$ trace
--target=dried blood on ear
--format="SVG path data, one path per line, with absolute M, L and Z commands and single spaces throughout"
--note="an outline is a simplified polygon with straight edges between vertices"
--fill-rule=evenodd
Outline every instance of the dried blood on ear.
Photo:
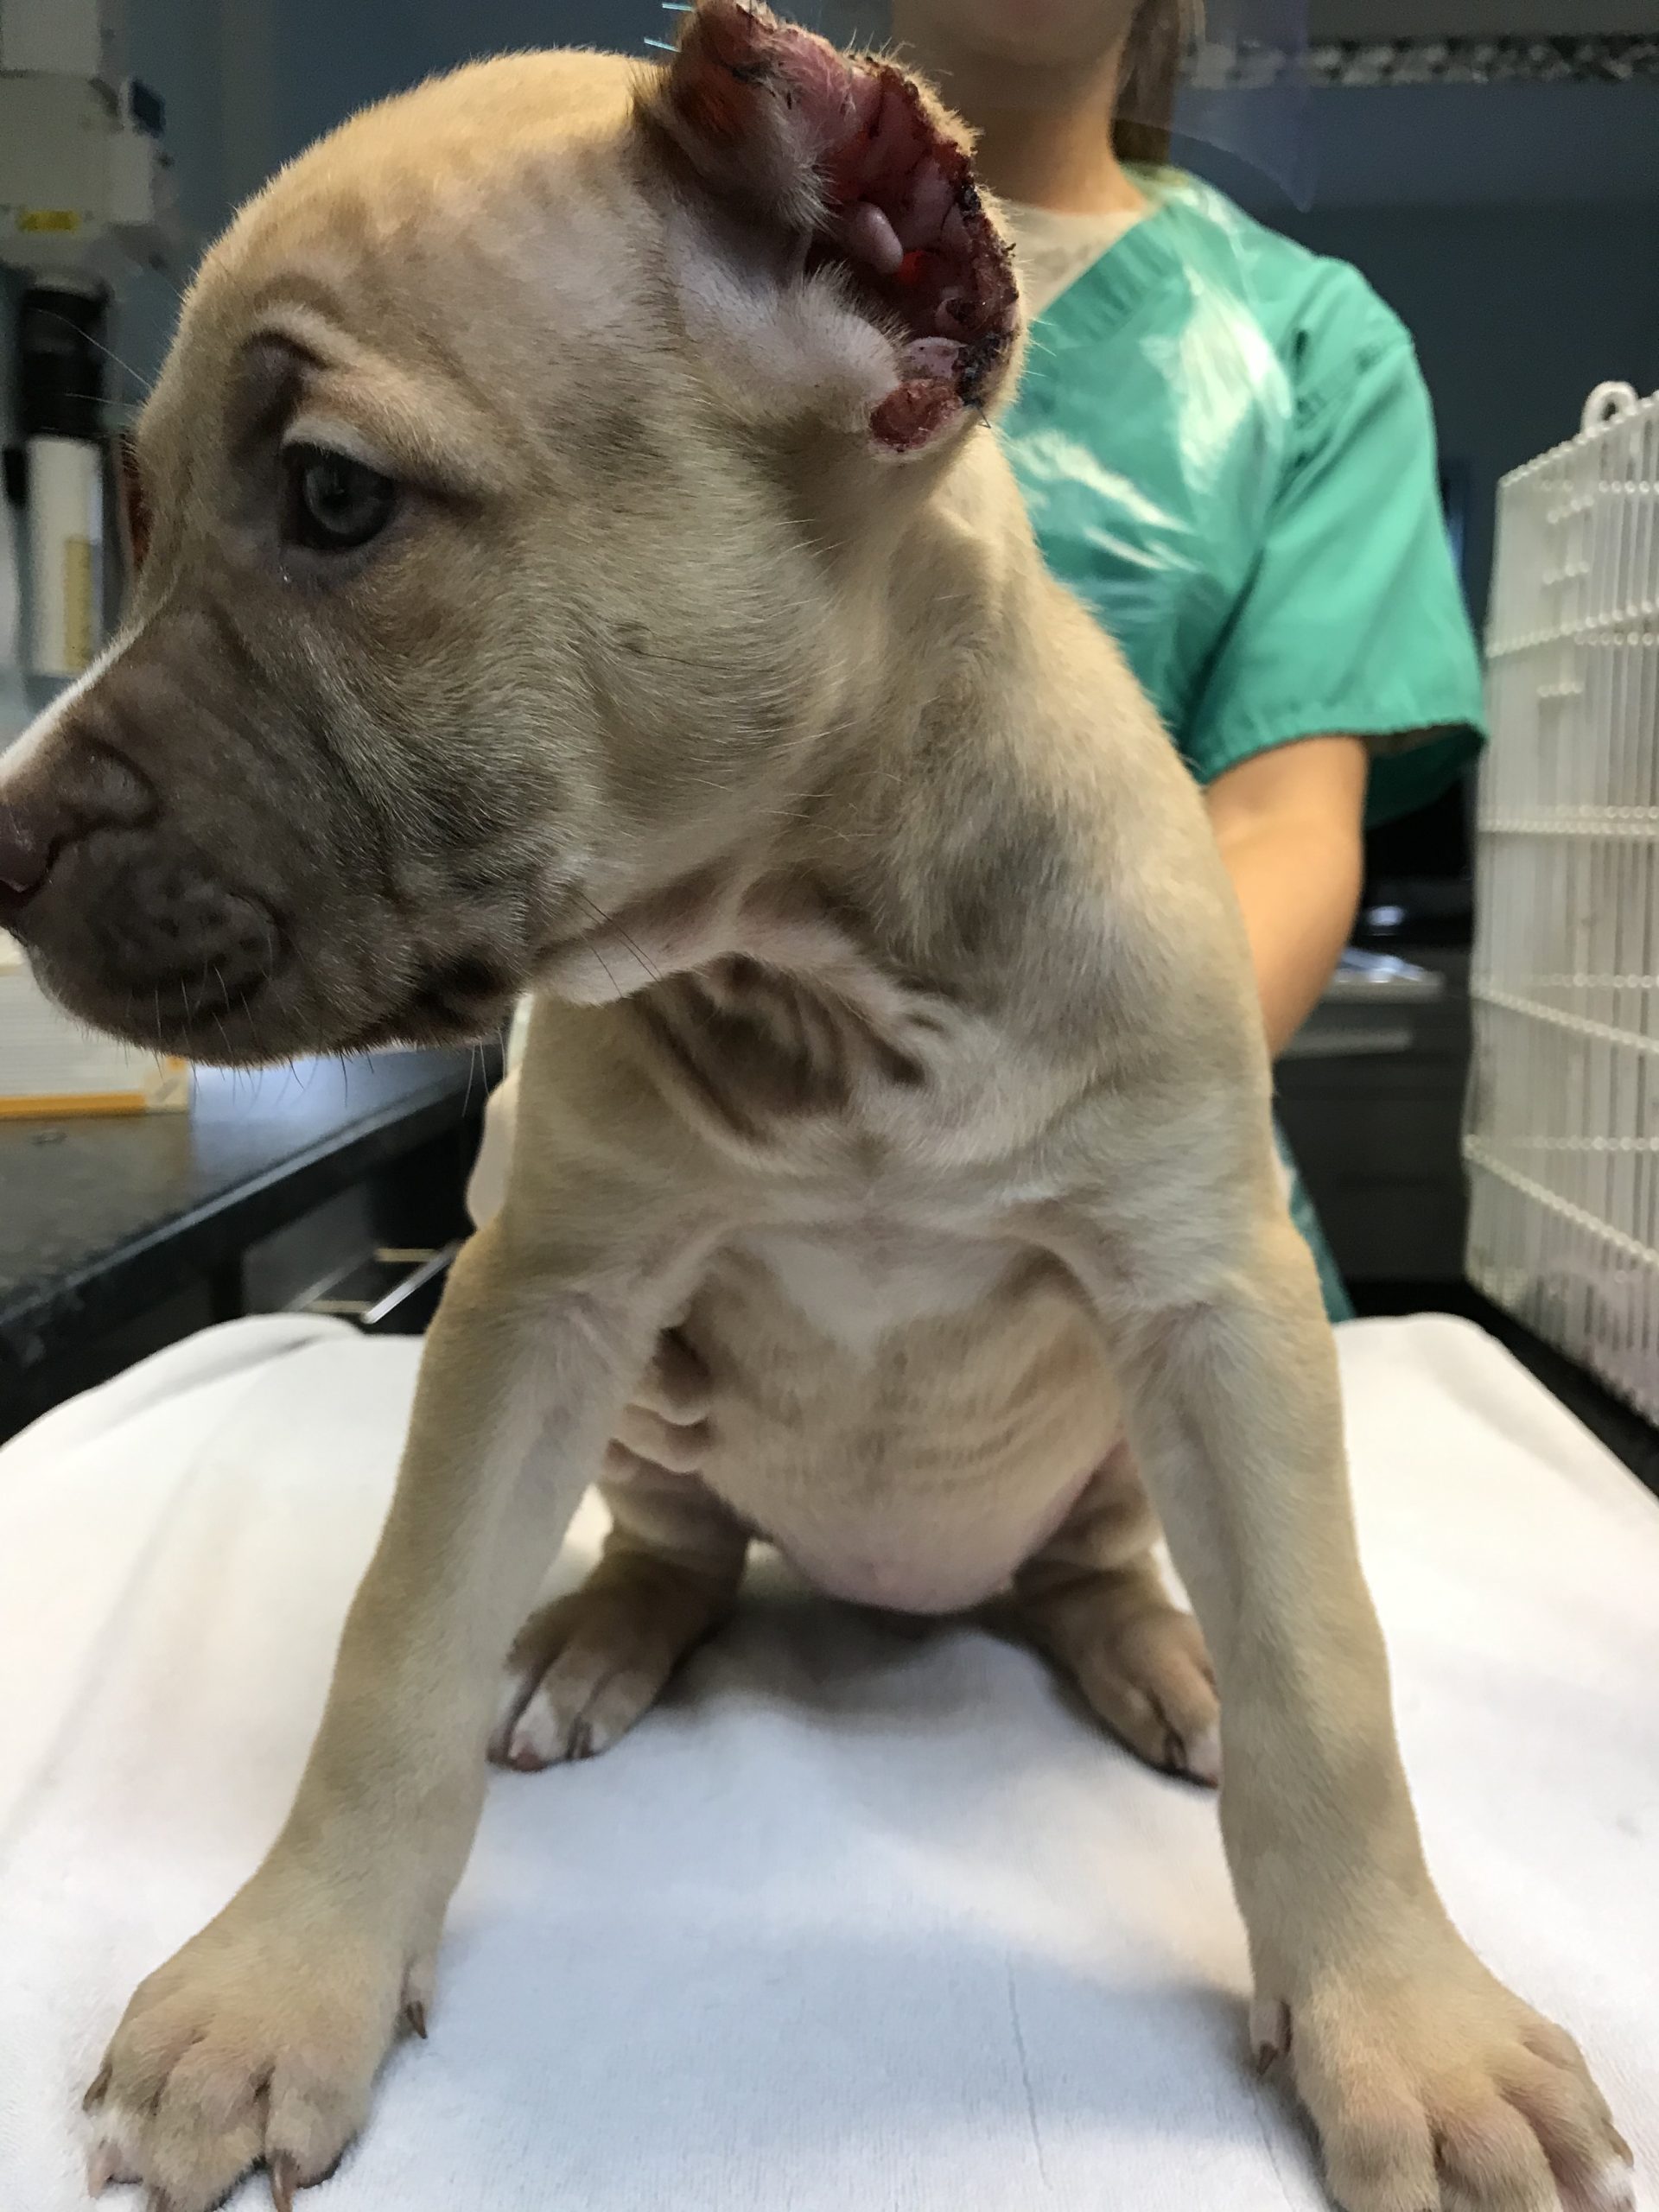
M 895 382 L 868 418 L 874 442 L 894 454 L 917 454 L 992 395 L 1016 340 L 1019 298 L 1007 251 L 979 198 L 966 145 L 915 80 L 883 58 L 853 56 L 742 0 L 703 0 L 689 18 L 660 96 L 676 138 L 714 187 L 813 239 L 807 267 L 837 259 L 855 279 L 872 322 L 896 340 Z

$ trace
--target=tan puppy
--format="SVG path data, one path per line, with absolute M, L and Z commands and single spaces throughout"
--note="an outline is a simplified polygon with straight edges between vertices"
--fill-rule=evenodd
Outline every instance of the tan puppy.
M 1150 1576 L 1137 1480 L 1112 1445 L 1123 1421 L 1203 1619 L 1225 1700 L 1224 1833 L 1254 1955 L 1259 2046 L 1288 2052 L 1348 2212 L 1586 2212 L 1628 2202 L 1627 2156 L 1569 2038 L 1516 2001 L 1465 1948 L 1431 1886 L 1393 1738 L 1384 1654 L 1354 1552 L 1330 1332 L 1273 1166 L 1267 1069 L 1240 923 L 1187 775 L 1107 641 L 1046 574 L 982 409 L 1008 386 L 1018 331 L 1009 264 L 948 119 L 891 67 L 855 62 L 732 0 L 704 0 L 668 71 L 570 54 L 491 63 L 362 117 L 281 176 L 210 257 L 142 431 L 155 537 L 130 620 L 110 656 L 0 772 L 0 883 L 42 976 L 90 1019 L 215 1058 L 478 1033 L 528 983 L 538 990 L 509 1205 L 464 1252 L 428 1347 L 396 1503 L 346 1628 L 328 1707 L 291 1815 L 265 1862 L 216 1920 L 137 1993 L 94 2087 L 94 2179 L 141 2177 L 167 2212 L 201 2212 L 262 2158 L 278 2204 L 328 2171 L 356 2130 L 400 2017 L 423 2031 L 443 1911 L 474 1836 L 502 1660 L 660 1330 L 682 1316 L 715 1389 L 693 1538 L 659 1470 L 575 1623 L 648 1677 L 726 1602 L 746 1528 L 765 1529 L 831 1586 L 926 1607 L 966 1603 L 1036 1555 L 1046 1637 L 1142 1747 L 1173 1681 L 1208 1714 L 1198 1650 Z M 541 1758 L 620 1718 L 560 1706 L 569 1618 L 531 1629 L 501 1719 L 504 1749 Z

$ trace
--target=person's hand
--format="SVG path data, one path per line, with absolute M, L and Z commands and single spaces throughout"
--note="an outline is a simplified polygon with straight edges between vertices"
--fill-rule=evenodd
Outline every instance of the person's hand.
M 691 1352 L 676 1330 L 667 1330 L 658 1338 L 653 1356 L 618 1422 L 612 1445 L 648 1463 L 676 1473 L 696 1473 L 701 1469 L 709 1441 L 709 1379 L 702 1363 Z

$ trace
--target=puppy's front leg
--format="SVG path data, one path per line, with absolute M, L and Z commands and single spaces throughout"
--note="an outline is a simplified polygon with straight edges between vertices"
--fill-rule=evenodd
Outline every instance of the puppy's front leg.
M 289 1817 L 263 1866 L 212 1923 L 138 1989 L 88 2101 L 98 2114 L 92 2181 L 128 2177 L 149 2183 L 163 2212 L 203 2212 L 263 2158 L 277 2205 L 330 2170 L 364 2119 L 372 2078 L 402 2015 L 421 2033 L 442 1914 L 474 1837 L 484 1787 L 486 1745 L 503 1656 L 594 1467 L 623 1397 L 702 1252 L 688 1230 L 639 1238 L 632 1253 L 573 1272 L 514 1243 L 497 1224 L 464 1250 L 427 1345 L 406 1452 L 385 1530 L 346 1620 L 325 1716 Z M 607 1215 L 620 1241 L 623 1208 Z
M 1287 1219 L 1263 1200 L 1261 1217 L 1195 1300 L 1156 1295 L 1157 1260 L 1125 1263 L 1107 1234 L 1072 1262 L 1105 1317 L 1126 1399 L 1129 1434 L 1208 1639 L 1222 1690 L 1224 1833 L 1250 1942 L 1257 1994 L 1252 2024 L 1263 2055 L 1289 2051 L 1295 2082 L 1321 2134 L 1331 2189 L 1345 2212 L 1610 2212 L 1631 2202 L 1628 2155 L 1570 2037 L 1528 2008 L 1487 1972 L 1452 1926 L 1427 1873 L 1395 1738 L 1383 1643 L 1360 1572 L 1344 1475 L 1335 1356 L 1310 1258 Z

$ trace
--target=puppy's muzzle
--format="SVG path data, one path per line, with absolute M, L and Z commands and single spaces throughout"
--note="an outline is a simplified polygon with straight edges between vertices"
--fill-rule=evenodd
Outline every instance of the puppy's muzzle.
M 168 821 L 148 781 L 99 731 L 97 709 L 90 699 L 78 704 L 19 771 L 0 781 L 0 924 L 26 945 L 43 981 L 72 1012 L 145 1046 L 172 1049 L 213 1039 L 214 1023 L 246 1005 L 274 972 L 281 956 L 281 933 L 270 912 L 257 898 L 225 880 L 211 856 Z
M 0 804 L 0 922 L 22 915 L 22 909 L 46 882 L 61 842 L 47 811 Z

